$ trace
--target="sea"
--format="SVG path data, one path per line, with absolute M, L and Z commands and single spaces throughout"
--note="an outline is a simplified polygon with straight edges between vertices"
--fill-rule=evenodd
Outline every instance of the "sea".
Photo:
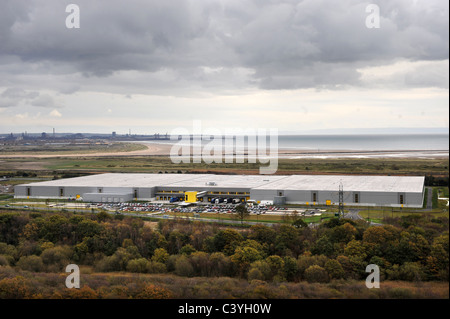
M 370 157 L 425 157 L 423 158 L 449 156 L 449 134 L 370 134 L 352 135 L 348 134 L 344 135 L 332 134 L 334 135 L 278 135 L 278 143 L 279 157 L 297 158 L 314 157 L 318 158 L 341 157 L 357 157 L 361 158 Z M 189 143 L 187 138 L 186 142 L 176 140 L 146 141 L 150 143 L 167 144 L 172 144 L 176 143 L 180 145 Z M 267 135 L 266 142 L 266 146 L 269 147 L 271 138 Z M 210 139 L 202 140 L 202 145 L 210 144 Z
M 279 136 L 279 149 L 285 149 L 308 150 L 346 150 L 359 151 L 410 150 L 437 150 L 442 151 L 449 150 L 449 135 L 443 134 L 387 134 L 385 135 L 372 135 L 291 135 Z

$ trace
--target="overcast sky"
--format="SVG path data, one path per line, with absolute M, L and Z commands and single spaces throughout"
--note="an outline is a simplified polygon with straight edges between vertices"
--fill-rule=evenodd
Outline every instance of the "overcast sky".
M 90 0 L 0 0 L 0 133 L 19 132 L 51 132 L 53 127 L 58 132 L 104 132 L 151 134 L 158 132 L 164 133 L 178 127 L 191 129 L 193 120 L 201 120 L 203 128 L 277 128 L 280 132 L 338 128 L 448 127 L 449 105 L 449 17 L 448 2 L 443 0 L 385 0 L 379 1 L 323 0 L 190 0 L 127 0 L 94 1 Z M 66 29 L 66 5 L 76 3 L 80 9 L 80 28 Z M 366 28 L 366 20 L 370 14 L 365 9 L 371 3 L 378 4 L 380 11 L 380 28 Z

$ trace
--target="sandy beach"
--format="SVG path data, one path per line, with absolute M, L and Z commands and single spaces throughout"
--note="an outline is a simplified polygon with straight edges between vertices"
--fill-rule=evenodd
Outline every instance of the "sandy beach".
M 147 147 L 146 149 L 134 151 L 124 152 L 106 152 L 90 153 L 68 154 L 20 154 L 6 155 L 0 154 L 0 158 L 44 158 L 67 157 L 92 157 L 115 156 L 135 156 L 158 155 L 169 155 L 170 153 L 171 145 L 151 143 L 138 143 Z

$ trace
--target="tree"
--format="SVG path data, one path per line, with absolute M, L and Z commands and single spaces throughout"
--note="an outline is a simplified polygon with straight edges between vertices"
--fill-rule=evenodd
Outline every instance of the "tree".
M 358 278 L 365 275 L 365 269 L 368 264 L 366 260 L 367 256 L 367 247 L 360 241 L 352 240 L 345 246 L 344 251 L 344 255 L 347 256 L 352 266 L 352 273 L 357 274 Z
M 311 283 L 316 282 L 321 283 L 325 283 L 329 281 L 329 277 L 327 271 L 323 268 L 317 265 L 313 265 L 311 266 L 305 270 L 304 276 L 307 281 Z
M 196 250 L 201 250 L 203 247 L 205 239 L 212 235 L 212 233 L 209 229 L 209 227 L 205 227 L 205 225 L 201 224 L 200 224 L 195 227 L 190 236 L 190 240 L 193 246 Z
M 0 213 L 0 241 L 8 244 L 17 245 L 19 242 L 19 238 L 28 222 L 29 222 L 29 218 L 15 213 Z
M 271 227 L 264 225 L 259 224 L 251 226 L 250 231 L 247 237 L 248 239 L 252 239 L 262 244 L 264 250 L 267 255 L 275 254 L 275 241 L 277 234 L 275 230 Z
M 74 229 L 74 225 L 70 222 L 68 218 L 60 215 L 53 215 L 49 217 L 39 221 L 40 225 L 38 225 L 39 229 L 39 237 L 46 240 L 54 243 L 67 241 L 68 239 L 72 237 L 72 233 Z M 84 237 L 80 237 L 81 240 Z
M 235 217 L 241 221 L 241 225 L 242 224 L 244 219 L 249 216 L 250 213 L 249 212 L 246 205 L 241 203 L 242 204 L 237 205 L 235 209 L 236 210 Z
M 331 219 L 323 223 L 321 226 L 322 227 L 328 228 L 332 228 L 343 225 L 343 224 L 348 223 L 354 226 L 355 224 L 355 222 L 349 219 L 341 218 L 331 218 Z
M 172 292 L 169 290 L 165 288 L 151 284 L 146 284 L 144 288 L 136 295 L 136 298 L 141 299 L 168 299 L 172 297 Z
M 399 280 L 412 281 L 420 281 L 424 279 L 425 275 L 421 264 L 416 262 L 407 262 L 400 266 L 400 272 L 399 270 L 400 276 Z
M 427 261 L 431 265 L 433 265 L 432 269 L 434 269 L 434 275 L 442 280 L 448 280 L 449 274 L 449 234 L 447 233 L 435 238 L 431 247 L 431 251 Z
M 363 238 L 363 242 L 368 250 L 368 255 L 375 255 L 382 256 L 387 250 L 393 246 L 397 245 L 400 238 L 400 229 L 397 228 L 391 225 L 386 225 L 384 226 L 376 226 L 370 227 L 364 231 Z
M 72 250 L 69 246 L 62 247 L 61 245 L 56 247 L 47 249 L 42 252 L 41 256 L 43 263 L 47 266 L 47 270 L 56 272 L 61 271 L 70 263 L 69 261 L 72 254 Z
M 31 293 L 26 281 L 24 277 L 18 276 L 14 278 L 5 278 L 0 281 L 0 299 L 21 299 L 30 297 Z
M 78 289 L 71 289 L 69 293 L 69 298 L 72 299 L 98 299 L 99 296 L 97 292 L 88 286 L 86 285 Z
M 344 250 L 344 254 L 349 257 L 355 257 L 359 259 L 364 260 L 367 256 L 366 249 L 361 241 L 353 240 L 346 245 Z
M 135 246 L 130 246 L 126 248 L 119 247 L 113 255 L 105 257 L 97 263 L 96 268 L 100 271 L 122 271 L 126 270 L 129 260 L 141 258 Z
M 147 258 L 153 255 L 155 250 L 158 248 L 167 248 L 167 242 L 164 236 L 158 232 L 152 230 L 149 226 L 144 225 L 140 230 L 139 234 L 135 241 L 135 243 L 139 250 L 142 256 Z
M 357 231 L 355 227 L 349 223 L 345 223 L 345 224 L 335 227 L 331 230 L 330 239 L 331 241 L 336 242 L 343 243 L 347 243 L 356 238 Z
M 0 266 L 9 266 L 11 261 L 11 256 L 0 255 Z
M 299 218 L 295 219 L 292 223 L 292 225 L 296 228 L 307 228 L 308 226 L 308 225 L 303 219 Z
M 154 254 L 152 257 L 152 261 L 157 262 L 164 263 L 168 260 L 169 256 L 168 252 L 163 248 L 157 248 L 159 249 L 155 249 Z
M 13 257 L 15 257 L 17 254 L 17 250 L 15 246 L 13 245 L 9 245 L 5 243 L 1 242 L 0 243 L 0 255 L 7 255 Z
M 291 254 L 295 257 L 301 253 L 303 249 L 302 244 L 300 237 L 300 230 L 297 229 L 290 225 L 281 225 L 278 230 L 277 236 L 275 242 L 276 254 L 282 256 Z
M 216 251 L 221 251 L 228 255 L 232 255 L 235 249 L 244 238 L 240 233 L 235 230 L 231 229 L 220 230 L 214 237 L 213 240 L 213 244 Z
M 196 249 L 190 244 L 186 244 L 188 245 L 183 246 L 180 251 L 181 254 L 184 254 L 189 256 L 190 255 L 195 252 L 196 252 Z
M 283 276 L 284 261 L 280 256 L 276 255 L 271 255 L 273 256 L 270 256 L 265 259 L 266 261 L 270 267 L 271 272 L 270 274 L 270 278 L 272 278 L 277 275 L 282 276 Z
M 311 266 L 313 265 L 317 265 L 323 268 L 328 259 L 326 256 L 322 255 L 310 255 L 310 253 L 308 254 L 304 254 L 300 256 L 299 257 L 297 261 L 298 270 L 300 275 L 303 276 L 305 271 Z
M 292 281 L 296 280 L 299 271 L 298 268 L 297 260 L 294 258 L 289 256 L 285 256 L 283 259 L 284 263 L 284 266 L 282 270 L 283 276 L 287 281 Z
M 342 267 L 345 273 L 344 278 L 354 277 L 354 273 L 353 266 L 350 260 L 347 256 L 346 256 L 341 255 L 337 257 L 336 260 Z
M 44 265 L 41 257 L 33 255 L 29 256 L 22 256 L 17 263 L 17 266 L 22 269 L 34 272 L 42 272 L 44 269 Z
M 264 260 L 257 260 L 250 265 L 247 277 L 249 281 L 257 279 L 258 280 L 269 280 L 273 277 L 271 268 L 268 262 Z
M 188 258 L 184 255 L 179 255 L 175 263 L 175 274 L 182 276 L 189 277 L 194 276 L 195 272 L 194 268 L 193 267 Z
M 260 252 L 254 248 L 250 247 L 237 247 L 234 254 L 231 257 L 232 262 L 236 264 L 236 265 L 239 269 L 242 277 L 246 272 L 247 272 L 250 265 L 254 261 L 262 259 L 262 256 Z
M 265 225 L 257 224 L 259 225 L 254 225 L 250 227 L 250 232 L 248 236 L 249 239 L 253 239 L 261 243 L 266 243 L 269 245 L 273 244 L 277 235 L 276 231 L 271 227 Z
M 262 257 L 265 257 L 266 255 L 265 247 L 260 243 L 257 241 L 250 239 L 248 239 L 239 243 L 239 247 L 251 247 L 255 249 L 260 253 Z
M 98 221 L 100 222 L 104 222 L 112 218 L 111 217 L 109 214 L 102 210 L 102 211 L 99 212 L 96 216 Z
M 183 246 L 184 246 L 189 243 L 189 236 L 185 233 L 180 232 L 180 231 L 175 230 L 170 233 L 168 240 L 168 252 L 171 254 L 178 254 Z
M 189 260 L 194 269 L 195 274 L 198 276 L 206 277 L 211 276 L 211 273 L 212 269 L 208 254 L 204 252 L 194 252 L 190 254 L 189 255 Z
M 150 261 L 144 258 L 137 258 L 139 259 L 134 259 L 129 261 L 126 268 L 127 271 L 137 273 L 145 273 L 149 270 L 150 266 Z
M 332 258 L 325 263 L 325 269 L 329 275 L 331 279 L 339 279 L 344 277 L 345 276 L 345 272 L 340 263 Z
M 331 241 L 327 235 L 324 235 L 318 239 L 314 244 L 311 249 L 311 252 L 316 255 L 320 255 L 331 256 L 334 254 L 334 249 L 333 245 Z
M 163 273 L 167 272 L 167 268 L 165 264 L 159 262 L 149 261 L 147 271 L 149 273 Z
M 423 235 L 413 232 L 414 233 L 406 232 L 402 232 L 400 242 L 405 242 L 409 245 L 409 249 L 412 253 L 410 258 L 414 261 L 423 261 L 429 256 L 430 250 L 430 246 L 428 242 Z
M 265 280 L 265 276 L 264 275 L 261 271 L 261 270 L 257 268 L 253 268 L 251 267 L 248 273 L 247 277 L 249 281 L 257 280 L 261 280 L 261 281 Z
M 215 252 L 210 255 L 209 260 L 211 264 L 211 276 L 231 276 L 234 274 L 233 263 L 230 258 L 223 253 L 221 252 Z

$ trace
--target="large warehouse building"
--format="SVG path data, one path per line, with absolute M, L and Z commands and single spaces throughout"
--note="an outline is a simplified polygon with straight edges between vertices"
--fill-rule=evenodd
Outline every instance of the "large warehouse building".
M 343 185 L 344 205 L 365 206 L 370 205 L 400 207 L 422 207 L 424 195 L 424 177 L 417 176 L 354 176 L 332 175 L 292 175 L 288 176 L 274 175 L 224 175 L 202 174 L 142 174 L 108 173 L 96 175 L 56 180 L 19 185 L 15 187 L 15 198 L 57 198 L 78 199 L 89 202 L 122 202 L 134 200 L 165 201 L 173 199 L 179 199 L 188 202 L 209 202 L 218 198 L 226 198 L 239 199 L 243 201 L 253 200 L 259 202 L 271 202 L 278 204 L 335 205 L 339 202 L 339 186 Z

